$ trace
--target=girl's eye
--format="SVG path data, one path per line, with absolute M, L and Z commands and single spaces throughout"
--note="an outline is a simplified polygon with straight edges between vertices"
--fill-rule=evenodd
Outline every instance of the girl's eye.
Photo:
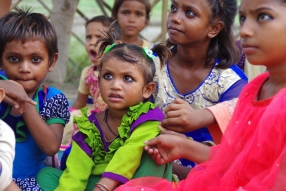
M 103 78 L 107 80 L 111 80 L 112 79 L 112 75 L 108 73 L 107 73 L 103 75 Z
M 16 57 L 16 56 L 12 56 L 7 59 L 11 62 L 19 62 L 19 58 Z
M 259 20 L 271 20 L 274 19 L 270 16 L 266 14 L 259 14 L 258 19 Z
M 188 16 L 195 16 L 195 13 L 190 10 L 187 10 L 185 14 Z
M 34 63 L 38 63 L 42 61 L 42 59 L 38 57 L 34 57 L 33 59 L 32 57 L 32 62 Z
M 124 80 L 128 82 L 133 82 L 134 80 L 132 77 L 128 76 L 124 76 Z
M 240 24 L 242 24 L 246 19 L 246 17 L 241 15 L 240 14 L 239 19 Z
M 172 4 L 170 10 L 171 8 L 171 12 L 175 12 L 176 11 L 176 7 L 173 5 Z

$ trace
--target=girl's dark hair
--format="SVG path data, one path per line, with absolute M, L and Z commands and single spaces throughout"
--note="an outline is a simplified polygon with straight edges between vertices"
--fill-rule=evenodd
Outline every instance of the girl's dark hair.
M 218 19 L 224 23 L 223 29 L 219 32 L 217 36 L 211 39 L 208 49 L 205 65 L 206 67 L 213 66 L 212 62 L 213 58 L 218 58 L 221 62 L 216 66 L 219 68 L 228 68 L 235 63 L 239 62 L 239 52 L 236 46 L 232 29 L 238 8 L 236 0 L 206 0 L 209 4 L 211 8 L 210 23 L 214 22 Z M 175 54 L 177 50 L 175 45 L 168 40 L 167 41 L 167 46 L 172 47 L 172 53 Z
M 51 64 L 53 60 L 55 54 L 58 53 L 58 44 L 56 32 L 52 24 L 48 20 L 45 16 L 39 13 L 32 13 L 29 8 L 26 10 L 18 9 L 20 10 L 16 12 L 11 12 L 5 15 L 4 17 L 0 18 L 0 68 L 3 65 L 2 58 L 3 53 L 7 43 L 14 41 L 20 41 L 24 42 L 31 39 L 39 39 L 43 40 L 48 52 L 49 58 L 49 63 Z
M 111 13 L 112 14 L 112 18 L 117 19 L 118 12 L 120 7 L 123 3 L 123 2 L 127 0 L 115 0 Z M 144 4 L 146 8 L 146 19 L 150 19 L 151 5 L 149 0 L 135 0 L 138 1 Z
M 153 59 L 147 56 L 147 55 L 142 47 L 132 44 L 120 43 L 122 44 L 116 44 L 116 35 L 112 32 L 105 31 L 101 33 L 106 37 L 98 40 L 95 46 L 100 44 L 98 57 L 101 57 L 105 49 L 109 46 L 115 44 L 108 52 L 103 55 L 99 68 L 99 73 L 100 73 L 103 65 L 107 60 L 115 58 L 133 64 L 137 64 L 141 66 L 145 81 L 146 84 L 152 82 L 155 74 L 155 64 Z M 159 56 L 161 69 L 163 67 L 166 61 L 171 55 L 169 48 L 162 44 L 157 44 L 151 49 L 154 55 Z
M 85 27 L 87 27 L 88 24 L 93 22 L 97 22 L 100 23 L 105 27 L 109 27 L 112 23 L 112 22 L 116 21 L 112 18 L 104 15 L 99 15 L 101 16 L 96 16 L 90 19 L 85 23 Z

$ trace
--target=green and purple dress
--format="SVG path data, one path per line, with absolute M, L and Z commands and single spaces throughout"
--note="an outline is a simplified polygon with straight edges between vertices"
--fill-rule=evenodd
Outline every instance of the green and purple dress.
M 74 121 L 78 126 L 79 132 L 73 137 L 72 148 L 67 160 L 67 168 L 60 176 L 58 183 L 51 184 L 58 184 L 55 191 L 72 190 L 92 190 L 95 183 L 104 177 L 112 179 L 125 184 L 129 179 L 145 176 L 152 176 L 163 177 L 171 179 L 171 168 L 170 164 L 163 165 L 159 166 L 153 161 L 149 155 L 144 152 L 144 141 L 151 139 L 158 135 L 160 131 L 158 128 L 159 123 L 163 120 L 164 116 L 160 109 L 150 102 L 144 102 L 130 108 L 129 112 L 123 116 L 121 124 L 118 128 L 119 135 L 113 141 L 109 142 L 105 140 L 104 133 L 94 113 L 87 117 L 87 108 L 82 109 L 83 117 L 74 117 Z M 42 190 L 53 190 L 54 188 L 50 187 Z M 47 179 L 46 174 L 39 179 Z M 90 179 L 95 176 L 96 177 L 90 184 Z M 43 189 L 47 187 L 39 183 Z

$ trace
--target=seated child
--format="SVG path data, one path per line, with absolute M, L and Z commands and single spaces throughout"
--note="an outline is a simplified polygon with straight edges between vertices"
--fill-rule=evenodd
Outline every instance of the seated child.
M 0 66 L 5 72 L 7 78 L 0 76 L 2 80 L 11 80 L 17 82 L 30 98 L 36 102 L 36 106 L 25 103 L 23 106 L 23 111 L 19 112 L 17 108 L 13 107 L 6 102 L 2 102 L 0 106 L 0 117 L 5 122 L 13 129 L 16 137 L 16 144 L 15 159 L 13 165 L 13 178 L 17 185 L 23 190 L 40 190 L 40 186 L 36 183 L 35 178 L 38 173 L 44 166 L 44 160 L 49 156 L 51 156 L 58 152 L 61 142 L 64 126 L 69 120 L 68 100 L 62 92 L 52 87 L 48 87 L 42 84 L 46 75 L 54 69 L 58 57 L 57 36 L 54 28 L 44 15 L 37 13 L 32 13 L 28 10 L 20 10 L 17 12 L 11 12 L 0 19 L 0 55 L 1 59 Z
M 87 112 L 87 108 L 82 109 L 82 117 L 75 117 L 74 121 L 78 126 L 79 131 L 73 138 L 72 146 L 70 154 L 67 159 L 67 168 L 63 171 L 48 167 L 41 170 L 37 177 L 37 179 L 43 191 L 90 190 L 96 191 L 107 190 L 113 190 L 119 185 L 125 183 L 132 178 L 150 175 L 153 176 L 171 178 L 171 169 L 169 164 L 161 166 L 156 165 L 149 155 L 143 152 L 144 140 L 154 137 L 160 132 L 158 126 L 160 122 L 164 117 L 163 113 L 152 103 L 147 101 L 157 85 L 153 81 L 155 70 L 152 51 L 157 54 L 163 64 L 170 54 L 168 48 L 162 45 L 155 45 L 152 50 L 131 44 L 115 44 L 115 39 L 112 33 L 106 33 L 106 38 L 99 40 L 97 44 L 101 44 L 99 50 L 100 54 L 105 49 L 99 70 L 99 84 L 102 98 L 108 107 L 104 112 L 92 112 L 88 117 Z
M 101 16 L 97 16 L 87 21 L 85 25 L 86 29 L 86 36 L 85 47 L 89 57 L 92 65 L 86 66 L 81 73 L 77 97 L 72 106 L 72 108 L 70 108 L 71 114 L 70 122 L 65 126 L 64 133 L 61 145 L 61 150 L 65 150 L 66 148 L 70 146 L 72 140 L 72 136 L 75 132 L 73 124 L 73 120 L 72 120 L 74 116 L 81 116 L 81 113 L 79 109 L 85 107 L 88 100 L 89 95 L 92 97 L 93 105 L 89 106 L 90 109 L 98 112 L 102 111 L 106 109 L 106 105 L 102 99 L 100 93 L 98 85 L 98 67 L 100 63 L 101 59 L 98 55 L 98 49 L 95 44 L 99 38 L 103 37 L 102 30 L 108 30 L 108 28 L 112 23 L 115 19 L 102 15 Z

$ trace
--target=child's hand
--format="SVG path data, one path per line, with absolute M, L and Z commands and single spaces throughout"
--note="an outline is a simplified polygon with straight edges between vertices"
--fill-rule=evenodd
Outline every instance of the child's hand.
M 1 80 L 0 83 L 0 87 L 4 89 L 5 93 L 5 97 L 3 101 L 15 108 L 21 113 L 23 113 L 25 103 L 28 103 L 34 105 L 38 104 L 31 99 L 31 97 L 30 99 L 24 89 L 20 84 L 16 82 L 11 80 L 7 80 L 5 81 Z
M 144 149 L 145 149 L 155 162 L 160 165 L 166 163 L 171 162 L 176 159 L 180 158 L 184 155 L 181 153 L 181 149 L 180 147 L 182 140 L 184 143 L 187 139 L 187 137 L 181 134 L 169 131 L 163 131 L 160 135 L 150 140 L 145 142 L 146 145 Z
M 177 98 L 166 108 L 165 113 L 165 118 L 161 123 L 162 126 L 167 129 L 178 132 L 189 132 L 209 125 L 215 122 L 214 118 L 210 111 L 206 110 L 208 109 L 203 109 L 195 110 L 185 101 L 181 99 Z

